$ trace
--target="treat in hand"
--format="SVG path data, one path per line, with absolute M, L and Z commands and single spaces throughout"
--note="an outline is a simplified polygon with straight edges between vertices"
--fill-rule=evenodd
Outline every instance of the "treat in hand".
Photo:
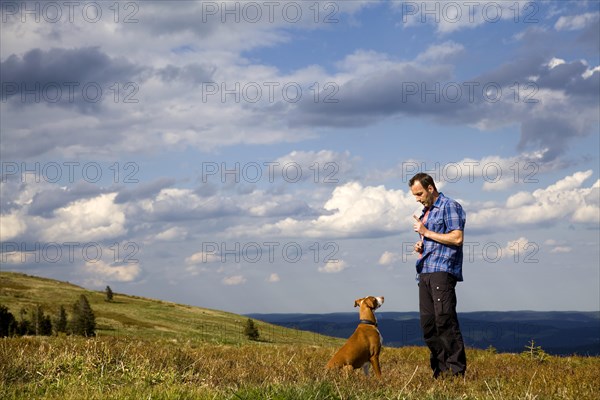
M 416 242 L 414 246 L 414 251 L 420 254 L 421 253 L 423 252 L 423 240 Z

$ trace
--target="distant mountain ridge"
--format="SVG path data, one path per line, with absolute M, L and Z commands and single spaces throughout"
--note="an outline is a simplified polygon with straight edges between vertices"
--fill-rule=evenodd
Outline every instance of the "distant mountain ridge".
M 484 349 L 492 347 L 501 352 L 522 352 L 531 340 L 549 354 L 560 355 L 600 355 L 600 312 L 557 312 L 519 311 L 497 312 L 460 312 L 459 318 L 464 339 L 467 346 Z M 249 317 L 285 327 L 289 327 L 337 337 L 346 338 L 350 336 L 356 327 L 358 319 L 357 313 L 300 314 L 291 314 L 248 314 Z M 384 345 L 394 347 L 424 345 L 419 325 L 419 314 L 415 312 L 379 312 L 377 315 L 380 331 L 383 337 Z

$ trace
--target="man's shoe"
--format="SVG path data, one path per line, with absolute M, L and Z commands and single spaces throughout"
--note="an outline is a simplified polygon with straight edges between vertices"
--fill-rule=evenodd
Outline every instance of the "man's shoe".
M 465 375 L 464 371 L 462 372 L 455 373 L 451 370 L 447 370 L 443 371 L 436 370 L 433 374 L 433 378 L 436 379 L 444 379 L 457 377 L 461 378 Z

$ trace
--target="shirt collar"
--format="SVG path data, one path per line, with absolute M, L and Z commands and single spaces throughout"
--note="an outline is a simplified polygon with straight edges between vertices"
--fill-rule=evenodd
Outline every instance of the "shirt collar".
M 421 215 L 421 219 L 424 216 L 427 211 L 431 211 L 431 209 L 440 207 L 441 203 L 445 197 L 442 192 L 438 192 L 438 197 L 432 206 L 428 208 L 424 208 Z
M 441 204 L 441 203 L 445 197 L 443 193 L 441 192 L 439 192 L 438 198 L 437 198 L 432 207 L 439 208 L 439 207 Z

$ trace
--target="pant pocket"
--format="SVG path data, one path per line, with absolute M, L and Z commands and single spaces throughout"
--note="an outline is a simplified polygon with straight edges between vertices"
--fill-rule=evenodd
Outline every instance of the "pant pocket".
M 438 283 L 432 285 L 432 294 L 434 305 L 435 313 L 439 316 L 443 316 L 450 315 L 453 309 L 454 287 L 450 284 Z

